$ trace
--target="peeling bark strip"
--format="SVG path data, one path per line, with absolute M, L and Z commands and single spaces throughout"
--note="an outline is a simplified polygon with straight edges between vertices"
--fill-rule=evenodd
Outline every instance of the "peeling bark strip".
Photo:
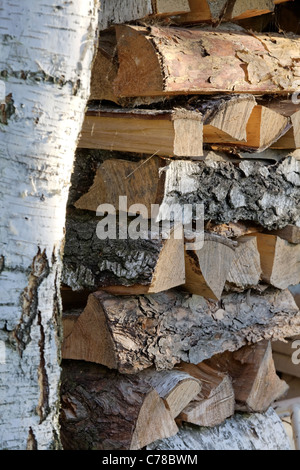
M 199 296 L 193 296 L 174 291 L 169 291 L 149 296 L 122 296 L 116 297 L 102 291 L 96 292 L 90 295 L 85 309 L 76 322 L 72 331 L 65 340 L 63 346 L 63 358 L 68 359 L 76 359 L 99 363 L 118 370 L 123 373 L 133 373 L 154 365 L 158 370 L 171 369 L 180 361 L 198 363 L 216 354 L 227 350 L 234 351 L 249 343 L 254 343 L 264 339 L 286 338 L 300 333 L 300 314 L 292 295 L 288 290 L 280 291 L 270 288 L 261 295 L 253 292 L 225 295 L 220 302 L 209 301 Z
M 123 25 L 115 26 L 118 61 L 115 78 L 111 84 L 111 94 L 118 97 L 159 96 L 178 94 L 203 94 L 227 92 L 260 94 L 275 93 L 287 94 L 296 91 L 297 65 L 300 59 L 299 36 L 293 35 L 286 37 L 279 34 L 266 35 L 262 34 L 253 35 L 238 27 L 233 26 L 229 29 L 199 29 L 152 27 L 147 28 L 138 26 Z M 106 75 L 110 72 L 111 62 L 106 57 Z M 93 72 L 101 82 L 103 68 L 98 76 L 96 67 Z M 96 94 L 92 92 L 92 97 L 96 99 Z
M 42 253 L 39 247 L 37 255 L 34 258 L 31 267 L 31 271 L 28 280 L 28 285 L 25 289 L 22 295 L 22 314 L 19 323 L 14 332 L 14 337 L 15 337 L 20 355 L 22 354 L 31 339 L 31 327 L 35 319 L 38 315 L 37 307 L 38 301 L 37 296 L 38 288 L 41 283 L 49 274 L 49 264 L 45 250 Z

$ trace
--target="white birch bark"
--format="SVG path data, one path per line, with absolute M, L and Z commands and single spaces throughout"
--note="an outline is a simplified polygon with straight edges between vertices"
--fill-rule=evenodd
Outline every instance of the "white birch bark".
M 59 288 L 62 245 L 65 221 L 65 210 L 74 155 L 89 93 L 90 73 L 93 58 L 97 23 L 97 0 L 78 0 L 71 2 L 60 0 L 0 0 L 0 243 L 0 449 L 51 449 L 59 447 L 58 426 L 58 391 L 60 375 L 59 357 L 60 345 L 60 299 Z

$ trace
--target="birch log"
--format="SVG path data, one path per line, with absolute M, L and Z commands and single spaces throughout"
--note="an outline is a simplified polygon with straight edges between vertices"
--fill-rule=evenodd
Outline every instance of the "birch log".
M 218 302 L 204 299 L 203 297 L 184 294 L 174 290 L 143 296 L 116 296 L 100 291 L 90 294 L 86 307 L 75 323 L 71 333 L 65 339 L 63 345 L 63 358 L 73 359 L 99 363 L 118 370 L 122 373 L 135 373 L 153 365 L 159 370 L 171 369 L 179 362 L 190 362 L 196 364 L 226 350 L 234 351 L 249 343 L 254 343 L 264 339 L 277 339 L 299 334 L 300 322 L 299 310 L 291 293 L 270 288 L 262 294 L 241 293 L 226 295 Z
M 42 450 L 59 448 L 58 405 L 58 389 L 60 377 L 59 359 L 60 317 L 60 298 L 59 287 L 61 264 L 62 241 L 64 236 L 65 210 L 75 149 L 89 93 L 90 72 L 94 49 L 97 10 L 95 1 L 65 2 L 61 1 L 35 2 L 25 0 L 21 2 L 1 2 L 0 9 L 0 174 L 1 239 L 0 244 L 1 269 L 0 340 L 2 353 L 0 361 L 0 448 L 16 450 L 35 449 Z
M 291 445 L 281 420 L 273 408 L 269 408 L 266 413 L 241 414 L 243 413 L 236 414 L 231 418 L 227 419 L 222 425 L 211 428 L 198 427 L 187 424 L 183 425 L 174 437 L 157 441 L 147 447 L 147 450 L 155 450 L 159 451 L 166 450 L 291 450 Z

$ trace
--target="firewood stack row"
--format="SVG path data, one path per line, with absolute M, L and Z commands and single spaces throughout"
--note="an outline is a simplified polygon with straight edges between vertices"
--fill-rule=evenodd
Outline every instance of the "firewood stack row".
M 300 76 L 300 37 L 293 33 L 276 31 L 273 26 L 286 19 L 286 11 L 293 12 L 293 2 L 275 1 L 252 1 L 250 10 L 242 1 L 195 0 L 140 2 L 133 0 L 126 10 L 115 0 L 104 4 L 98 52 L 94 64 L 91 86 L 91 97 L 79 141 L 68 205 L 62 284 L 64 338 L 62 350 L 61 423 L 63 446 L 67 449 L 141 449 L 145 447 L 176 448 L 179 437 L 200 448 L 217 446 L 214 427 L 231 425 L 235 419 L 245 446 L 255 446 L 246 428 L 256 426 L 261 445 L 282 449 L 284 437 L 259 434 L 262 416 L 269 431 L 280 425 L 270 406 L 287 392 L 287 384 L 277 376 L 270 342 L 300 335 L 300 312 L 288 287 L 300 283 L 300 108 L 295 97 Z M 196 243 L 197 223 L 203 230 L 200 245 Z M 180 225 L 174 215 L 176 211 L 184 216 Z M 201 431 L 211 429 L 211 442 Z

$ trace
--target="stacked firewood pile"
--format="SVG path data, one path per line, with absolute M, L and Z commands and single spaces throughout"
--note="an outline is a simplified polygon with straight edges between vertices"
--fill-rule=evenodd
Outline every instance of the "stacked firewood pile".
M 213 448 L 218 446 L 222 428 L 230 427 L 234 447 L 234 429 L 238 430 L 239 448 L 284 448 L 287 444 L 277 416 L 270 406 L 287 392 L 287 384 L 277 376 L 270 342 L 300 335 L 300 312 L 288 287 L 300 283 L 300 150 L 300 106 L 295 99 L 296 82 L 300 80 L 300 36 L 272 29 L 275 8 L 278 25 L 288 14 L 295 15 L 292 1 L 253 1 L 250 9 L 241 1 L 194 0 L 143 2 L 143 8 L 134 0 L 122 18 L 117 1 L 104 3 L 103 25 L 93 71 L 91 97 L 78 146 L 67 213 L 62 295 L 64 311 L 63 322 L 64 338 L 62 352 L 61 420 L 62 440 L 65 449 L 141 449 L 147 446 L 154 448 Z M 200 245 L 196 243 L 198 223 L 203 230 Z M 174 213 L 184 214 L 181 225 Z

